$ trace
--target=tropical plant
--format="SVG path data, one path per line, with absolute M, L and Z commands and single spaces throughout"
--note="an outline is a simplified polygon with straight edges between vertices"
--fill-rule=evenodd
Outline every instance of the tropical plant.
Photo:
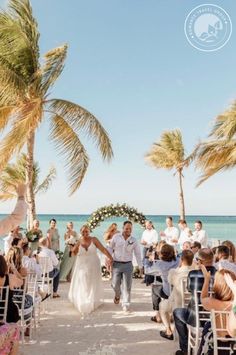
M 67 44 L 47 52 L 41 62 L 39 47 L 39 33 L 37 23 L 33 15 L 29 0 L 9 0 L 8 10 L 0 12 L 0 73 L 1 77 L 0 86 L 0 131 L 8 127 L 7 133 L 3 138 L 0 147 L 0 171 L 4 168 L 10 159 L 26 145 L 27 151 L 26 179 L 28 184 L 27 196 L 32 216 L 35 209 L 35 205 L 33 189 L 33 168 L 35 135 L 43 120 L 48 120 L 50 124 L 50 138 L 54 143 L 60 154 L 64 155 L 65 167 L 69 174 L 69 187 L 70 195 L 74 193 L 80 185 L 88 168 L 89 158 L 85 148 L 78 135 L 84 133 L 93 140 L 99 149 L 104 160 L 110 160 L 113 155 L 111 142 L 107 133 L 97 118 L 84 108 L 72 102 L 66 100 L 49 98 L 53 86 L 63 70 L 67 52 Z
M 181 131 L 179 129 L 175 129 L 175 130 L 163 132 L 161 136 L 160 141 L 153 144 L 149 152 L 145 156 L 146 161 L 152 166 L 160 170 L 160 168 L 170 170 L 175 169 L 174 175 L 178 175 L 179 184 L 180 212 L 180 218 L 185 220 L 185 206 L 183 188 L 183 169 L 189 165 L 194 157 L 191 155 L 187 157 L 185 155 L 185 151 L 183 143 Z
M 22 154 L 15 163 L 9 164 L 7 165 L 0 175 L 0 200 L 4 200 L 4 201 L 13 199 L 17 197 L 16 188 L 19 183 L 26 183 L 26 172 L 27 158 L 26 154 Z M 40 169 L 38 163 L 34 161 L 33 169 L 32 180 L 34 199 L 35 201 L 35 196 L 40 193 L 46 193 L 50 187 L 53 181 L 56 177 L 56 169 L 52 166 L 49 171 L 45 178 L 41 182 L 39 181 Z M 36 210 L 33 211 L 33 216 L 29 215 L 31 210 L 28 210 L 27 221 L 27 228 L 30 228 L 30 219 L 36 216 Z
M 208 140 L 199 144 L 196 149 L 196 166 L 201 170 L 202 174 L 198 182 L 197 186 L 218 172 L 222 170 L 233 169 L 236 165 L 236 101 L 230 108 L 220 115 L 215 119 L 213 127 Z

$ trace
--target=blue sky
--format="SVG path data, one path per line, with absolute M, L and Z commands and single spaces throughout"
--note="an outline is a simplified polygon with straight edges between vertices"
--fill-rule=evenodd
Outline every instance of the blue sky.
M 85 107 L 96 115 L 109 133 L 113 144 L 114 158 L 111 164 L 103 163 L 92 142 L 82 137 L 91 159 L 88 172 L 78 192 L 68 198 L 67 180 L 63 167 L 63 158 L 58 156 L 53 146 L 48 140 L 48 123 L 44 123 L 37 134 L 36 157 L 40 164 L 44 176 L 51 164 L 57 166 L 58 176 L 49 192 L 39 197 L 37 201 L 38 213 L 89 213 L 98 207 L 108 203 L 125 202 L 135 206 L 145 213 L 158 214 L 179 214 L 177 181 L 172 172 L 154 169 L 145 163 L 144 156 L 153 142 L 157 140 L 163 131 L 175 128 L 181 128 L 187 152 L 190 153 L 196 143 L 207 136 L 214 117 L 228 107 L 231 102 L 236 99 L 235 54 L 236 45 L 234 27 L 236 20 L 236 3 L 232 0 L 214 1 L 214 4 L 221 6 L 229 13 L 233 26 L 233 32 L 230 40 L 226 46 L 216 52 L 206 53 L 197 50 L 188 44 L 183 30 L 185 18 L 192 9 L 203 2 L 187 0 L 103 0 L 96 1 L 82 0 L 33 0 L 32 5 L 39 24 L 41 54 L 67 41 L 69 48 L 65 69 L 52 92 L 51 97 L 64 98 L 76 102 Z M 235 187 L 236 169 L 216 175 L 199 188 L 195 188 L 198 174 L 193 167 L 185 171 L 185 179 L 184 183 L 187 214 L 217 214 L 235 215 L 236 191 Z M 1 204 L 1 212 L 9 212 L 13 203 Z M 1 5 L 7 2 L 0 0 Z

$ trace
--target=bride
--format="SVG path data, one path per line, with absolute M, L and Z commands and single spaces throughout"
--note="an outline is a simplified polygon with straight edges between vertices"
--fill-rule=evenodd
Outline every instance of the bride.
M 113 260 L 109 252 L 103 246 L 96 237 L 90 237 L 90 228 L 85 224 L 81 229 L 81 237 L 76 245 L 72 248 L 72 254 L 77 255 L 73 272 L 69 293 L 69 299 L 83 316 L 90 313 L 100 306 L 103 302 L 103 294 L 104 290 L 102 285 L 101 270 L 100 260 L 97 254 L 97 248 L 110 260 L 111 264 Z

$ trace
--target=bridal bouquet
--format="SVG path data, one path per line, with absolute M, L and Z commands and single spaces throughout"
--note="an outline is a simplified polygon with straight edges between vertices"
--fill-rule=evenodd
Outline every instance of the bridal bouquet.
M 34 242 L 39 240 L 42 236 L 42 232 L 40 231 L 28 231 L 27 233 L 26 231 L 26 236 L 29 242 Z
M 72 236 L 69 236 L 71 237 L 66 240 L 66 244 L 70 246 L 74 246 L 77 242 L 78 241 L 76 237 Z
M 62 251 L 58 250 L 56 251 L 55 252 L 56 256 L 60 263 L 61 259 L 62 261 L 63 255 L 64 253 Z

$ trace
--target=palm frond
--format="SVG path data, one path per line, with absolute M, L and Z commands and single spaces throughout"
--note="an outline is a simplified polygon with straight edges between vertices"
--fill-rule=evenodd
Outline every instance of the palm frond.
M 5 107 L 0 107 L 0 132 L 5 129 L 5 128 L 10 121 L 10 116 L 13 110 L 14 106 L 3 106 Z
M 99 148 L 103 158 L 109 160 L 112 158 L 113 154 L 111 143 L 111 141 L 106 131 L 96 117 L 88 111 L 82 107 L 78 105 L 68 101 L 59 99 L 48 100 L 48 110 L 64 118 L 65 121 L 72 127 L 74 131 L 78 134 L 83 130 L 85 131 L 88 137 L 93 139 L 98 148 Z
M 47 93 L 48 89 L 52 86 L 60 75 L 63 70 L 64 66 L 65 59 L 66 59 L 68 45 L 65 45 L 54 49 L 47 52 L 44 58 L 45 58 L 45 63 L 41 68 L 40 70 L 42 78 L 41 83 L 41 89 L 43 93 L 43 94 Z
M 51 167 L 48 174 L 47 175 L 40 185 L 36 186 L 35 193 L 35 194 L 39 193 L 43 193 L 47 192 L 53 181 L 56 177 L 56 171 L 55 167 Z
M 61 154 L 65 156 L 65 160 L 66 162 L 65 166 L 68 171 L 69 178 L 70 184 L 70 194 L 72 194 L 77 190 L 81 183 L 84 177 L 88 167 L 89 159 L 85 149 L 77 135 L 74 131 L 69 125 L 62 117 L 58 115 L 54 115 L 51 119 L 51 133 L 50 137 L 55 143 L 57 148 Z
M 218 116 L 215 120 L 213 128 L 211 134 L 210 132 L 210 137 L 215 137 L 220 138 L 229 139 L 233 138 L 236 134 L 236 102 L 234 102 L 230 109 L 225 111 L 224 113 Z
M 5 192 L 6 193 L 2 192 L 0 194 L 0 200 L 3 201 L 11 200 L 17 197 L 17 194 Z

